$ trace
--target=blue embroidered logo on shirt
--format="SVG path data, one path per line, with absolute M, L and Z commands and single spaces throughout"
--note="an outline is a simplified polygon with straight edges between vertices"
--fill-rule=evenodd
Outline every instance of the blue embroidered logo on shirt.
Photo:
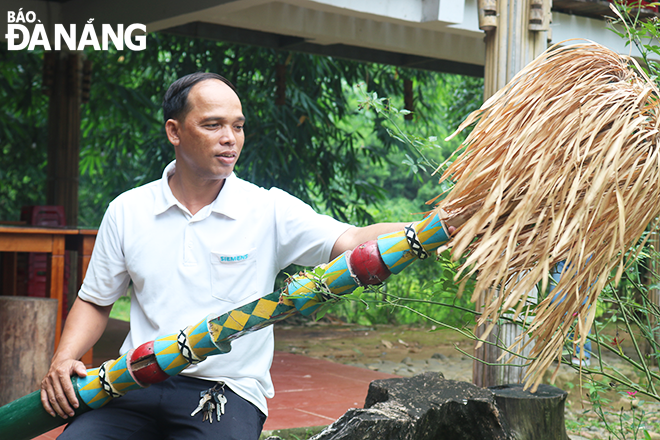
M 245 255 L 233 256 L 221 256 L 219 257 L 221 262 L 237 262 L 245 260 L 248 258 L 249 254 L 243 254 Z

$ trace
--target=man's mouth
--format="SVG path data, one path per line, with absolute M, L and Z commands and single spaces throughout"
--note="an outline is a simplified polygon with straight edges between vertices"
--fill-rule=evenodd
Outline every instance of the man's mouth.
M 223 152 L 216 155 L 215 157 L 222 163 L 223 163 L 228 166 L 233 166 L 233 165 L 236 160 L 237 156 L 238 156 L 236 152 L 232 151 L 226 151 L 228 152 Z

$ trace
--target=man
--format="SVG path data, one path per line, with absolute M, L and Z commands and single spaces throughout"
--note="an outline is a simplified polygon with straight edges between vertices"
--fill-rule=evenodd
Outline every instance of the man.
M 570 273 L 571 264 L 566 265 L 566 261 L 562 260 L 554 266 L 550 273 L 551 278 L 548 289 L 548 294 L 554 293 L 551 303 L 561 304 L 566 298 L 568 294 L 561 291 L 553 292 L 555 288 L 560 281 L 563 273 Z M 581 354 L 580 345 L 575 346 L 575 352 L 571 360 L 573 365 L 585 367 L 589 367 L 592 350 L 590 338 L 585 340 L 584 347 L 584 353 Z M 568 338 L 571 342 L 574 338 L 574 332 L 570 332 Z M 587 257 L 587 264 L 591 258 L 592 257 Z
M 69 376 L 85 376 L 87 370 L 78 359 L 99 339 L 106 325 L 112 305 L 125 291 L 131 281 L 134 287 L 131 308 L 130 331 L 122 347 L 122 353 L 163 335 L 174 333 L 209 314 L 222 314 L 273 291 L 276 273 L 292 263 L 310 266 L 320 264 L 384 233 L 401 230 L 405 224 L 378 224 L 359 229 L 315 213 L 308 205 L 277 189 L 265 190 L 239 179 L 233 172 L 245 140 L 241 102 L 233 86 L 220 75 L 196 72 L 173 83 L 165 95 L 163 105 L 166 133 L 175 150 L 175 160 L 164 171 L 162 179 L 123 194 L 110 204 L 99 230 L 96 245 L 84 283 L 71 310 L 47 376 L 43 380 L 41 393 L 43 406 L 52 416 L 71 417 L 78 404 Z M 198 438 L 257 439 L 267 415 L 266 399 L 274 394 L 269 372 L 273 351 L 273 335 L 271 326 L 233 341 L 231 353 L 215 356 L 184 370 L 182 374 L 143 390 L 131 392 L 100 409 L 83 414 L 71 422 L 60 438 L 74 439 L 193 439 Z M 219 423 L 200 422 L 203 415 L 189 416 L 199 402 L 200 392 L 212 387 L 223 381 L 227 404 Z

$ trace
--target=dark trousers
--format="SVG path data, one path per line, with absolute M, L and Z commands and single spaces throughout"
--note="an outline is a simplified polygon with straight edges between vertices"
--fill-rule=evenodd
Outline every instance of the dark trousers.
M 194 417 L 189 416 L 197 406 L 200 399 L 200 392 L 214 386 L 213 382 L 182 376 L 175 376 L 163 382 L 152 385 L 146 389 L 130 391 L 125 396 L 114 399 L 102 408 L 90 411 L 74 418 L 57 440 L 87 440 L 91 439 L 142 440 L 215 439 L 258 440 L 266 417 L 257 407 L 242 398 L 225 386 L 225 412 L 218 423 L 215 411 L 213 413 L 213 423 L 202 422 L 202 412 L 198 412 Z

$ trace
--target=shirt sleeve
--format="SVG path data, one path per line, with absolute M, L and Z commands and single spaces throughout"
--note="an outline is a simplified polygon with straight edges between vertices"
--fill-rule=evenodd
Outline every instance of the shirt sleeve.
M 121 235 L 117 223 L 117 209 L 116 202 L 112 202 L 105 213 L 97 235 L 89 266 L 78 296 L 84 300 L 100 306 L 111 305 L 126 292 L 130 279 L 126 266 L 122 245 Z
M 315 212 L 309 205 L 281 190 L 274 188 L 270 192 L 275 196 L 276 226 L 278 259 L 282 269 L 291 264 L 296 264 L 304 266 L 315 266 L 319 264 L 328 262 L 333 247 L 336 241 L 351 225 L 338 221 L 332 217 Z

